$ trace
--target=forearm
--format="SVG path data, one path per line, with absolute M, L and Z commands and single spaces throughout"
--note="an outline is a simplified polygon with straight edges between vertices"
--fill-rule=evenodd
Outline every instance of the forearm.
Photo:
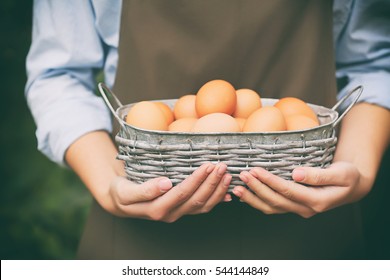
M 390 111 L 384 108 L 366 103 L 359 103 L 353 107 L 342 122 L 340 134 L 337 149 L 335 155 L 334 162 L 341 161 L 352 162 L 357 168 L 362 176 L 361 188 L 358 190 L 363 196 L 369 192 L 373 184 L 384 152 L 388 146 L 390 138 Z
M 117 150 L 108 133 L 104 131 L 96 131 L 87 134 L 81 137 L 72 144 L 68 149 L 65 155 L 65 160 L 69 165 L 78 175 L 94 197 L 103 208 L 112 213 L 116 213 L 117 211 L 110 195 L 110 184 L 115 177 L 124 175 L 124 169 L 122 161 L 116 159 Z

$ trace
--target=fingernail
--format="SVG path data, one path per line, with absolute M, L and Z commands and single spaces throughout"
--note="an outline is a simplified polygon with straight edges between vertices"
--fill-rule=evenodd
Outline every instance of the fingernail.
M 305 178 L 305 171 L 302 169 L 296 169 L 294 170 L 292 175 L 294 180 L 297 181 L 303 181 Z
M 206 171 L 209 175 L 214 169 L 216 167 L 212 164 L 211 164 L 207 167 Z
M 223 180 L 223 184 L 228 187 L 230 184 L 232 177 L 231 175 L 226 175 L 224 179 Z
M 221 176 L 226 172 L 226 165 L 222 164 L 221 164 L 219 165 L 218 166 L 217 173 L 220 177 Z
M 236 196 L 240 198 L 242 196 L 242 192 L 237 189 L 233 189 L 233 194 Z
M 239 175 L 240 178 L 244 183 L 248 183 L 249 182 L 249 178 L 248 178 L 246 173 L 248 172 L 243 172 Z
M 158 185 L 161 191 L 165 192 L 172 188 L 172 183 L 168 178 L 164 178 L 158 181 Z
M 226 194 L 223 201 L 225 202 L 229 202 L 232 201 L 232 198 L 230 194 Z

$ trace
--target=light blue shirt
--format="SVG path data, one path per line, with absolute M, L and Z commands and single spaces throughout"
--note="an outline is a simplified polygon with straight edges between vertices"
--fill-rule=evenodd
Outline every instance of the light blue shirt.
M 112 131 L 111 115 L 101 98 L 94 94 L 96 86 L 95 75 L 100 69 L 104 70 L 105 83 L 110 87 L 113 85 L 117 66 L 121 1 L 99 0 L 82 1 L 76 0 L 59 1 L 43 0 L 35 0 L 34 5 L 32 44 L 27 59 L 27 69 L 28 79 L 25 91 L 27 101 L 37 126 L 38 149 L 55 162 L 63 164 L 65 151 L 78 138 L 89 132 L 99 130 Z M 336 76 L 347 81 L 347 86 L 339 92 L 339 98 L 355 85 L 363 85 L 365 89 L 360 100 L 390 108 L 390 1 L 360 0 L 334 0 L 334 26 L 335 52 L 337 71 Z

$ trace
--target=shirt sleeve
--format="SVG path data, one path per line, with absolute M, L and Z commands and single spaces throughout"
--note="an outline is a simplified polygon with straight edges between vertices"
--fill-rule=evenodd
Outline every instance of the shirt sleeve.
M 390 5 L 390 1 L 370 0 L 351 0 L 347 1 L 335 1 L 334 12 L 334 25 L 336 57 L 336 75 L 340 91 L 338 95 L 339 99 L 358 85 L 363 85 L 364 89 L 359 101 L 374 104 L 390 109 Z
M 38 143 L 38 149 L 54 162 L 64 165 L 64 155 L 67 149 L 76 139 L 89 132 L 99 130 L 105 130 L 111 133 L 112 127 L 110 113 L 102 99 L 95 94 L 95 76 L 98 70 L 104 69 L 107 83 L 110 87 L 113 83 L 116 67 L 118 34 L 119 24 L 119 10 L 118 4 L 113 4 L 109 7 L 94 7 L 93 1 L 80 1 L 76 0 L 66 1 L 36 0 L 34 4 L 33 13 L 33 26 L 32 43 L 28 54 L 26 63 L 28 79 L 25 89 L 26 99 L 37 126 L 36 135 Z M 110 11 L 110 17 L 103 21 L 95 17 L 103 11 Z

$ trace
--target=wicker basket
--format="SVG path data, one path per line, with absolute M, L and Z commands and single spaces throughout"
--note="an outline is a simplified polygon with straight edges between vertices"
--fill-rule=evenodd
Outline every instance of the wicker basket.
M 327 167 L 332 161 L 337 141 L 335 130 L 336 126 L 357 101 L 363 89 L 361 85 L 351 91 L 331 109 L 316 105 L 308 104 L 316 113 L 320 122 L 320 126 L 307 130 L 260 133 L 184 133 L 161 131 L 154 131 L 136 128 L 125 123 L 124 119 L 132 104 L 123 106 L 115 95 L 104 84 L 100 83 L 99 89 L 108 106 L 119 123 L 121 128 L 115 139 L 120 150 L 117 158 L 125 162 L 125 170 L 129 180 L 139 183 L 161 176 L 167 176 L 176 185 L 186 178 L 198 167 L 206 162 L 225 162 L 228 167 L 227 171 L 233 176 L 229 190 L 238 185 L 245 185 L 239 178 L 240 172 L 255 167 L 262 167 L 283 178 L 290 179 L 292 170 L 298 166 Z M 337 109 L 354 93 L 358 94 L 344 112 L 339 116 Z M 278 100 L 262 98 L 263 105 L 272 105 Z M 174 98 L 169 100 L 157 100 L 164 102 L 172 108 L 176 101 Z M 108 97 L 114 100 L 118 108 L 114 109 Z

